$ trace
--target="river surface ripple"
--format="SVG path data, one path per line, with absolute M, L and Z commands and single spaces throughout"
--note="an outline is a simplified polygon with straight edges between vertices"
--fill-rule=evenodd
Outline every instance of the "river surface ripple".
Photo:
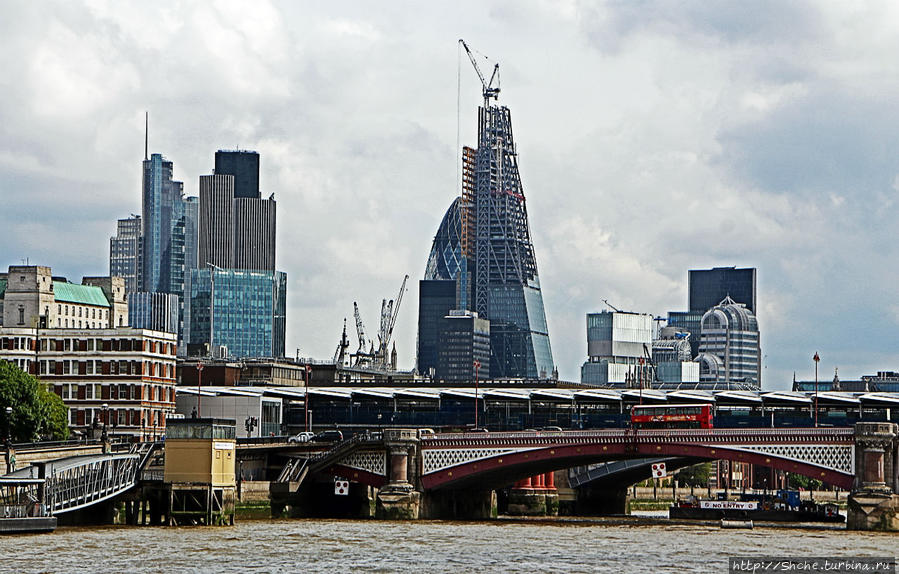
M 702 525 L 604 523 L 592 521 L 516 521 L 466 522 L 434 521 L 396 522 L 315 519 L 303 520 L 243 521 L 233 527 L 128 527 L 60 528 L 53 534 L 0 537 L 0 572 L 40 573 L 47 572 L 211 572 L 429 572 L 727 572 L 727 556 L 896 556 L 899 552 L 899 535 L 822 529 L 758 528 L 751 530 L 728 530 Z

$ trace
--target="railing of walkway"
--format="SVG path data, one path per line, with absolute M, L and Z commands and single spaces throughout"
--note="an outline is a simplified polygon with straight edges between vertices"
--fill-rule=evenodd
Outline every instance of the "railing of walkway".
M 130 488 L 135 485 L 140 459 L 139 455 L 126 454 L 94 457 L 69 465 L 54 465 L 52 474 L 46 477 L 46 500 L 48 508 L 55 514 L 79 509 L 112 497 Z

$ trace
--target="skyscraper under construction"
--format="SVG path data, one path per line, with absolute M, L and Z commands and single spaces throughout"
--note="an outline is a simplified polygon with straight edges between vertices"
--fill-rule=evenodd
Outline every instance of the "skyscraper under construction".
M 498 65 L 487 82 L 472 56 L 472 62 L 482 82 L 484 101 L 478 113 L 478 148 L 463 148 L 462 175 L 462 196 L 453 202 L 438 231 L 428 261 L 425 280 L 455 280 L 457 309 L 469 310 L 490 321 L 490 378 L 545 378 L 552 375 L 554 367 L 533 245 L 530 237 L 525 197 L 518 167 L 518 158 L 513 137 L 510 109 L 493 101 L 498 97 Z

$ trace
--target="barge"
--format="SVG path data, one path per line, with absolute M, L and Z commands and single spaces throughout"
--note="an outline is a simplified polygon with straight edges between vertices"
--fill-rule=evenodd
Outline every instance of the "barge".
M 669 519 L 688 519 L 717 521 L 724 520 L 730 521 L 783 522 L 812 522 L 841 523 L 846 521 L 846 517 L 838 512 L 838 506 L 830 503 L 822 504 L 812 501 L 800 501 L 798 491 L 779 491 L 773 495 L 742 495 L 739 500 L 703 500 L 693 497 L 680 500 L 669 508 Z

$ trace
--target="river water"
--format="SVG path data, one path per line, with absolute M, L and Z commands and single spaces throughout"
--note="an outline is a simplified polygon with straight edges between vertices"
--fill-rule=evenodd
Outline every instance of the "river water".
M 214 572 L 314 572 L 727 572 L 727 556 L 896 556 L 899 552 L 899 534 L 849 532 L 833 529 L 765 528 L 750 530 L 725 530 L 710 526 L 599 520 L 454 522 L 446 521 L 390 522 L 362 520 L 313 520 L 242 521 L 233 527 L 128 527 L 60 528 L 52 534 L 0 537 L 0 572 L 44 572 Z

